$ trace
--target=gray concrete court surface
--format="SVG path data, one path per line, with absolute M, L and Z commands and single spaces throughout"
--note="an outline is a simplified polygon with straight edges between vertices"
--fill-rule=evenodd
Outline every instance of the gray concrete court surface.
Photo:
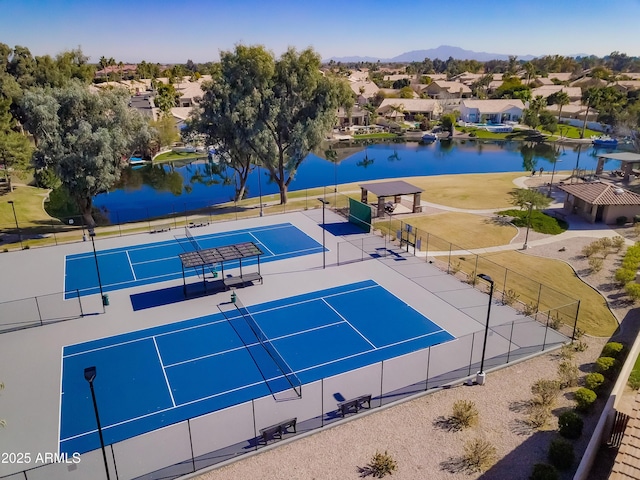
M 245 306 L 363 280 L 372 279 L 456 337 L 467 337 L 450 342 L 438 365 L 431 365 L 434 373 L 456 370 L 470 362 L 469 351 L 473 343 L 473 361 L 478 362 L 489 300 L 486 294 L 450 276 L 419 258 L 396 249 L 393 254 L 381 255 L 395 249 L 380 238 L 370 235 L 334 236 L 326 232 L 326 269 L 322 269 L 323 255 L 317 254 L 265 263 L 261 267 L 265 283 L 237 290 Z M 229 300 L 229 291 L 163 306 L 133 311 L 130 295 L 182 284 L 182 279 L 166 282 L 110 292 L 110 303 L 105 312 L 48 325 L 0 334 L 0 380 L 6 387 L 0 394 L 0 417 L 6 420 L 8 426 L 0 431 L 0 452 L 29 452 L 33 459 L 38 453 L 57 452 L 58 444 L 62 350 L 64 346 L 216 313 L 216 305 Z M 0 282 L 0 302 L 63 291 L 64 255 L 91 251 L 90 241 L 3 254 Z M 491 327 L 487 349 L 487 358 L 504 354 L 515 347 L 509 345 L 510 335 L 520 347 L 541 344 L 545 328 L 533 321 L 529 321 L 510 307 L 494 303 L 491 312 Z M 192 231 L 197 235 L 286 222 L 290 222 L 319 242 L 323 242 L 322 209 L 214 224 Z M 62 465 L 30 474 L 29 478 L 103 478 L 102 458 L 92 451 L 77 465 Z M 122 237 L 97 238 L 95 246 L 99 250 L 171 239 L 184 233 L 180 229 L 151 235 L 147 233 Z M 29 464 L 0 463 L 0 477 L 37 466 L 33 461 Z M 566 338 L 550 330 L 545 338 L 550 345 L 564 343 Z M 344 218 L 326 210 L 327 224 L 344 222 Z M 380 258 L 361 262 L 363 244 L 368 253 L 378 254 Z M 99 296 L 95 294 L 89 301 L 96 312 L 102 312 Z M 512 321 L 520 325 L 514 336 L 510 331 Z M 172 445 L 148 447 L 175 450 Z M 339 248 L 341 266 L 336 265 Z M 192 277 L 187 282 L 198 281 Z

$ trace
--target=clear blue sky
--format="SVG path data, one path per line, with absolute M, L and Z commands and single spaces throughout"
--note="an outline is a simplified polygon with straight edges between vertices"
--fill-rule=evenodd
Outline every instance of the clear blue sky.
M 298 48 L 313 47 L 325 59 L 336 56 L 368 56 L 389 58 L 407 51 L 433 48 L 445 44 L 470 50 L 513 55 L 577 54 L 584 53 L 602 56 L 616 51 L 640 57 L 640 0 L 483 0 L 458 0 L 438 2 L 431 0 L 325 0 L 320 2 L 299 0 L 187 0 L 177 1 L 155 0 L 110 0 L 95 2 L 72 0 L 0 0 L 0 42 L 13 46 L 20 45 L 28 47 L 34 55 L 54 54 L 80 46 L 94 63 L 103 55 L 125 62 L 185 63 L 189 58 L 196 62 L 219 60 L 219 50 L 232 50 L 235 44 L 262 44 L 279 56 L 289 45 Z

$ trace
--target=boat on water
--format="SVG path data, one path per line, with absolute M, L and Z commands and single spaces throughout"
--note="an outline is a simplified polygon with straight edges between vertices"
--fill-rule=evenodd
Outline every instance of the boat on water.
M 140 157 L 131 157 L 128 162 L 130 166 L 135 166 L 144 165 L 152 162 L 150 160 L 146 160 Z
M 595 146 L 615 148 L 618 144 L 618 140 L 607 135 L 602 135 L 598 136 L 592 136 L 592 144 Z
M 421 141 L 425 143 L 431 143 L 437 140 L 439 138 L 438 137 L 435 133 L 431 132 L 426 132 L 428 133 L 423 134 L 421 138 Z

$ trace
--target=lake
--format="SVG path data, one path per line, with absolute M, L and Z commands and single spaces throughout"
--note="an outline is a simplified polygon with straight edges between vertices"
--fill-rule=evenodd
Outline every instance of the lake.
M 552 171 L 555 159 L 557 170 L 585 169 L 588 173 L 596 169 L 596 150 L 590 145 L 575 147 L 517 142 L 453 141 L 424 145 L 417 143 L 389 143 L 355 147 L 346 143 L 333 146 L 338 160 L 335 164 L 313 153 L 303 162 L 290 185 L 290 191 L 345 183 L 414 176 L 472 173 L 506 172 L 539 170 Z M 235 186 L 231 169 L 220 172 L 220 166 L 204 158 L 186 164 L 174 163 L 129 167 L 123 173 L 121 180 L 111 191 L 95 196 L 94 202 L 113 223 L 142 220 L 152 217 L 193 210 L 233 200 Z M 247 184 L 247 197 L 278 193 L 278 187 L 270 181 L 266 169 L 260 168 L 250 174 Z M 620 162 L 611 161 L 604 166 L 607 170 L 619 168 Z

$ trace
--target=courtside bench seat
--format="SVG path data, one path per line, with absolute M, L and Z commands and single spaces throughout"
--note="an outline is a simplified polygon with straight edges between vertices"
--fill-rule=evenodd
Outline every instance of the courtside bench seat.
M 242 286 L 248 283 L 255 281 L 260 281 L 261 284 L 263 280 L 261 275 L 257 272 L 253 272 L 249 273 L 246 273 L 241 276 L 237 276 L 227 277 L 224 280 L 224 285 L 228 288 Z
M 372 394 L 367 394 L 348 400 L 338 403 L 338 410 L 343 417 L 351 411 L 357 413 L 360 409 L 365 408 L 369 409 L 372 406 L 370 405 Z
M 262 441 L 266 444 L 269 440 L 277 438 L 282 439 L 283 434 L 289 433 L 289 428 L 292 428 L 294 434 L 296 430 L 297 417 L 294 418 L 291 418 L 277 424 L 272 425 L 266 428 L 260 429 L 260 433 L 262 438 Z

